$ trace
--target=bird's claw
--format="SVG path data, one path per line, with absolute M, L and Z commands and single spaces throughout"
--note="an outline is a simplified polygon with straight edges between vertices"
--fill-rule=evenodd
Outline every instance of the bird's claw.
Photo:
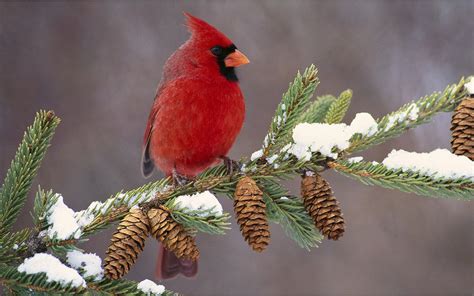
M 191 180 L 184 175 L 180 175 L 176 170 L 177 169 L 173 169 L 172 174 L 172 176 L 173 186 L 177 187 L 178 186 L 183 186 L 190 182 Z
M 240 171 L 240 165 L 238 161 L 233 160 L 226 156 L 222 156 L 221 159 L 223 160 L 224 164 L 229 175 L 231 175 L 236 171 Z

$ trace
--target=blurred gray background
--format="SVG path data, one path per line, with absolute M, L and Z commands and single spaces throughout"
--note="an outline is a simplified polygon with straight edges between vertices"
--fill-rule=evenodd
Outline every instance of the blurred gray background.
M 63 119 L 35 182 L 63 194 L 68 205 L 76 210 L 84 209 L 92 200 L 102 200 L 122 189 L 130 189 L 146 183 L 139 171 L 142 135 L 162 67 L 167 57 L 189 37 L 183 24 L 183 11 L 188 11 L 206 20 L 227 34 L 252 62 L 238 70 L 247 104 L 246 123 L 230 155 L 234 158 L 248 155 L 260 147 L 275 108 L 296 71 L 314 63 L 319 67 L 321 83 L 316 94 L 337 93 L 347 88 L 354 89 L 353 105 L 345 119 L 350 121 L 357 112 L 368 111 L 378 118 L 410 100 L 441 89 L 465 75 L 474 74 L 473 31 L 474 1 L 277 1 L 168 1 L 0 2 L 0 175 L 4 175 L 25 129 L 38 109 L 52 109 Z M 198 235 L 201 256 L 199 276 L 193 280 L 181 278 L 165 282 L 166 287 L 190 295 L 470 295 L 473 291 L 473 203 L 428 198 L 367 186 L 328 171 L 327 177 L 342 205 L 348 226 L 343 238 L 336 242 L 325 241 L 320 247 L 309 252 L 301 249 L 282 233 L 279 225 L 272 225 L 272 243 L 264 254 L 254 254 L 243 240 L 236 226 L 225 236 Z M 368 159 L 380 161 L 394 147 L 418 152 L 449 147 L 449 114 L 442 114 L 433 122 L 362 154 Z M 127 277 L 131 279 L 153 278 L 157 244 L 150 239 L 146 250 Z M 113 229 L 100 234 L 82 247 L 103 256 Z M 33 191 L 27 208 L 17 226 L 31 225 L 30 213 Z M 227 209 L 232 211 L 230 201 L 221 199 Z M 297 191 L 297 181 L 292 184 Z

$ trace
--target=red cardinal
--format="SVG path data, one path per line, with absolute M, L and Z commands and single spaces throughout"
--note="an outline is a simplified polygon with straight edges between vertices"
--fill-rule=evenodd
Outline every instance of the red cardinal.
M 151 176 L 155 166 L 176 181 L 193 178 L 202 171 L 224 159 L 229 160 L 226 156 L 233 144 L 243 124 L 245 112 L 244 98 L 239 86 L 235 68 L 249 62 L 246 56 L 240 52 L 229 38 L 206 22 L 186 13 L 187 26 L 191 34 L 190 38 L 172 54 L 165 64 L 162 76 L 148 120 L 145 132 L 142 157 L 142 171 L 145 177 Z M 177 259 L 174 254 L 161 247 L 158 262 L 156 276 L 161 279 L 171 278 L 181 273 L 189 278 L 197 273 L 197 263 Z

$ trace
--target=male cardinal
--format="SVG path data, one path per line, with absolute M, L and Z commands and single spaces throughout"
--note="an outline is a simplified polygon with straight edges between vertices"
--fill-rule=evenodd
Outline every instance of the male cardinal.
M 168 176 L 173 176 L 173 180 L 179 183 L 186 179 L 191 179 L 204 170 L 222 160 L 229 161 L 227 155 L 243 124 L 245 112 L 244 98 L 238 83 L 235 67 L 249 63 L 248 58 L 238 50 L 232 41 L 215 28 L 204 21 L 185 12 L 188 30 L 191 34 L 190 38 L 172 54 L 165 64 L 162 76 L 148 120 L 144 136 L 142 159 L 142 172 L 145 177 L 151 176 L 155 165 Z M 194 276 L 197 272 L 197 263 L 178 259 L 170 252 L 161 246 L 157 267 L 156 276 L 161 279 L 171 278 L 180 273 L 187 277 Z

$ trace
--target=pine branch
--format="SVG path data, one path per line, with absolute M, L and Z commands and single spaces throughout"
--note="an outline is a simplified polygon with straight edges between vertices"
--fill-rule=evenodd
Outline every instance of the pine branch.
M 179 223 L 183 225 L 187 229 L 212 234 L 217 234 L 221 235 L 225 234 L 226 230 L 230 229 L 229 224 L 230 215 L 228 213 L 218 216 L 212 215 L 212 211 L 206 210 L 200 211 L 184 212 L 181 210 L 176 209 L 172 209 L 171 214 L 174 220 Z
M 202 173 L 193 181 L 185 185 L 167 190 L 167 185 L 171 182 L 167 179 L 147 184 L 137 189 L 127 192 L 121 192 L 113 196 L 103 203 L 94 203 L 85 211 L 94 213 L 95 217 L 92 223 L 83 228 L 83 238 L 109 226 L 112 223 L 122 218 L 128 211 L 131 206 L 138 204 L 145 207 L 151 207 L 168 202 L 181 195 L 199 192 L 209 189 L 216 193 L 221 193 L 231 196 L 234 190 L 237 180 L 244 174 L 252 177 L 258 182 L 271 178 L 286 179 L 290 178 L 304 170 L 318 171 L 323 170 L 327 159 L 315 153 L 310 161 L 304 161 L 289 157 L 281 153 L 276 155 L 273 163 L 260 163 L 256 160 L 250 162 L 244 158 L 240 162 L 243 167 L 242 171 L 229 176 L 224 166 L 220 165 L 209 169 Z M 451 98 L 456 102 L 464 93 L 460 91 L 463 79 L 459 85 L 450 87 L 445 92 L 444 97 L 427 99 L 419 105 L 426 106 L 424 109 L 426 114 L 435 114 L 435 110 L 448 110 L 453 108 L 452 103 L 447 103 Z M 200 223 L 204 221 L 191 220 L 187 217 L 177 215 L 174 217 L 182 222 L 188 221 L 189 225 L 196 223 L 195 228 L 206 232 L 220 232 L 219 227 L 215 228 L 205 224 Z M 410 110 L 410 106 L 400 109 L 405 112 Z M 462 93 L 454 98 L 454 93 Z M 429 112 L 429 106 L 434 109 Z M 323 100 L 333 101 L 331 98 Z
M 306 122 L 309 123 L 320 123 L 324 122 L 326 116 L 331 106 L 337 99 L 337 98 L 331 95 L 325 95 L 320 97 L 319 97 L 313 102 L 310 105 L 304 113 L 300 117 L 298 120 L 298 123 Z
M 103 295 L 147 295 L 138 289 L 137 288 L 137 282 L 126 280 L 113 280 L 105 279 L 95 282 L 87 282 L 87 287 L 76 287 L 69 285 L 63 285 L 57 282 L 49 281 L 44 273 L 34 274 L 28 274 L 20 272 L 15 267 L 4 265 L 0 265 L 0 284 L 10 287 L 14 291 L 19 287 L 31 292 L 39 293 L 58 294 L 58 293 L 71 295 L 82 294 L 89 292 L 96 293 L 100 292 Z M 161 295 L 165 296 L 178 295 L 177 293 L 167 290 Z
M 474 183 L 469 179 L 458 179 L 454 180 L 444 179 L 435 179 L 431 176 L 423 175 L 415 171 L 404 172 L 400 169 L 396 170 L 391 170 L 381 164 L 376 164 L 368 162 L 361 162 L 353 163 L 343 160 L 329 163 L 329 167 L 344 175 L 359 181 L 367 185 L 375 185 L 390 189 L 394 189 L 405 192 L 412 193 L 429 197 L 437 197 L 452 198 L 466 200 L 474 200 Z
M 467 94 L 464 84 L 467 80 L 463 78 L 458 83 L 449 86 L 442 92 L 435 92 L 428 96 L 421 98 L 417 101 L 406 104 L 397 111 L 391 113 L 377 120 L 378 124 L 378 132 L 371 136 L 367 136 L 355 135 L 351 141 L 351 146 L 344 151 L 348 154 L 364 150 L 372 146 L 380 144 L 390 139 L 398 136 L 407 130 L 428 122 L 438 113 L 443 112 L 451 112 Z
M 323 237 L 316 229 L 312 220 L 305 209 L 301 199 L 290 195 L 288 191 L 282 187 L 274 180 L 265 180 L 261 182 L 264 190 L 264 196 L 267 207 L 267 214 L 270 220 L 281 225 L 287 235 L 296 242 L 299 246 L 308 250 L 311 248 L 315 247 L 322 241 Z
M 146 184 L 138 188 L 125 192 L 121 192 L 117 193 L 105 201 L 103 202 L 94 202 L 83 212 L 84 216 L 89 214 L 94 216 L 94 220 L 82 230 L 82 237 L 86 237 L 91 235 L 117 221 L 118 221 L 126 215 L 130 208 L 144 202 L 149 201 L 156 197 L 161 191 L 165 191 L 170 181 L 169 177 L 157 181 Z
M 107 295 L 148 295 L 137 289 L 137 282 L 133 281 L 121 279 L 122 280 L 115 280 L 103 279 L 102 281 L 93 283 L 88 283 L 88 289 L 94 291 L 98 291 L 106 294 Z M 180 294 L 169 290 L 167 290 L 160 295 L 162 296 L 177 296 Z
M 289 88 L 283 95 L 281 103 L 278 106 L 274 117 L 271 124 L 270 129 L 265 139 L 263 146 L 263 154 L 266 158 L 273 152 L 277 151 L 286 144 L 284 140 L 292 131 L 294 127 L 298 122 L 298 118 L 301 117 L 307 106 L 319 82 L 317 75 L 317 71 L 316 66 L 312 65 L 306 69 L 302 75 L 298 72 L 292 84 L 291 82 Z
M 46 220 L 47 214 L 50 210 L 53 205 L 57 202 L 58 196 L 54 194 L 52 190 L 47 191 L 47 192 L 43 190 L 39 187 L 35 197 L 33 211 L 33 217 L 34 223 L 38 232 L 43 230 L 47 228 L 48 224 Z
M 6 233 L 3 237 L 0 238 L 0 264 L 6 264 L 20 260 L 23 253 L 27 252 L 28 248 L 27 241 L 31 234 L 31 229 L 24 229 L 17 232 L 10 233 Z
M 0 190 L 0 236 L 5 235 L 10 229 L 24 204 L 33 180 L 39 168 L 56 128 L 60 124 L 60 119 L 54 115 L 52 111 L 41 111 L 36 114 L 35 120 L 32 125 L 28 127 L 23 139 L 19 147 L 8 171 L 3 184 Z
M 292 131 L 299 122 L 319 122 L 336 123 L 341 121 L 350 103 L 351 93 L 346 90 L 337 99 L 331 96 L 323 96 L 310 104 L 310 99 L 318 83 L 316 67 L 311 66 L 302 75 L 298 74 L 288 91 L 284 94 L 263 146 L 263 158 L 250 160 L 240 159 L 241 169 L 230 174 L 222 164 L 209 169 L 184 186 L 171 187 L 169 177 L 126 192 L 119 192 L 103 202 L 94 202 L 85 210 L 75 213 L 74 219 L 86 218 L 87 223 L 80 226 L 81 237 L 63 239 L 45 237 L 51 225 L 48 217 L 59 196 L 51 191 L 39 190 L 36 196 L 33 215 L 36 228 L 15 233 L 9 230 L 25 200 L 27 193 L 59 120 L 52 112 L 39 112 L 33 125 L 29 128 L 0 190 L 0 243 L 0 282 L 10 288 L 10 293 L 23 293 L 31 289 L 39 293 L 45 292 L 74 294 L 78 293 L 139 295 L 136 283 L 131 281 L 115 281 L 105 280 L 87 283 L 87 287 L 77 288 L 49 282 L 44 274 L 27 275 L 19 272 L 12 265 L 24 256 L 48 250 L 60 257 L 75 249 L 77 244 L 125 216 L 133 206 L 139 206 L 145 209 L 164 204 L 171 209 L 172 218 L 190 230 L 222 235 L 227 228 L 229 215 L 214 216 L 210 211 L 188 211 L 174 207 L 174 200 L 179 196 L 210 190 L 214 193 L 222 193 L 232 198 L 237 181 L 245 175 L 253 178 L 263 192 L 269 218 L 283 227 L 287 235 L 305 249 L 317 246 L 322 238 L 305 209 L 300 198 L 290 195 L 286 189 L 277 183 L 281 180 L 292 178 L 307 170 L 318 172 L 330 168 L 364 183 L 423 195 L 449 197 L 472 200 L 474 195 L 474 186 L 472 180 L 465 179 L 451 180 L 437 179 L 414 172 L 403 172 L 399 170 L 390 170 L 382 165 L 363 162 L 353 163 L 340 159 L 334 160 L 313 152 L 310 159 L 299 159 L 287 152 L 283 146 L 291 142 Z M 378 120 L 378 132 L 371 136 L 355 135 L 351 140 L 351 146 L 339 155 L 343 157 L 350 153 L 362 150 L 396 136 L 408 129 L 429 121 L 436 113 L 451 111 L 467 93 L 463 86 L 465 80 L 461 80 L 457 85 L 450 86 L 442 93 L 436 93 L 404 106 L 397 111 Z
M 38 274 L 26 274 L 18 271 L 16 267 L 13 267 L 5 265 L 0 265 L 0 283 L 7 286 L 12 287 L 19 287 L 32 290 L 38 292 L 43 292 L 66 293 L 72 294 L 77 293 L 81 293 L 85 292 L 85 289 L 81 287 L 77 288 L 72 286 L 63 286 L 57 282 L 49 282 L 45 274 L 44 273 Z
M 340 123 L 343 119 L 350 105 L 351 100 L 352 96 L 352 91 L 350 90 L 346 90 L 340 94 L 337 100 L 332 103 L 325 117 L 325 122 L 331 124 Z

